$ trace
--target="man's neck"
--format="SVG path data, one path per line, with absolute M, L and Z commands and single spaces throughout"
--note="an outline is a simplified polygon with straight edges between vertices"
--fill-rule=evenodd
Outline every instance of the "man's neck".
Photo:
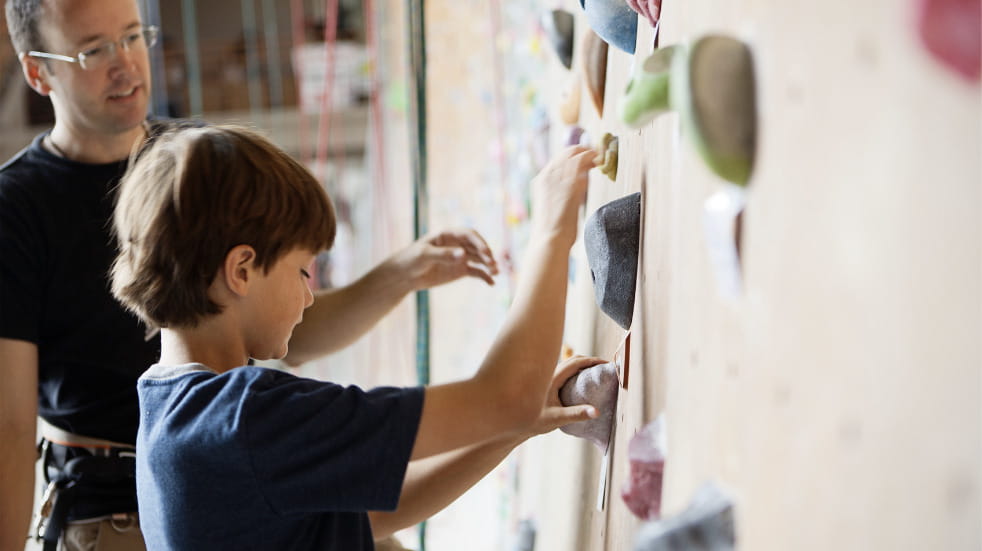
M 58 155 L 74 161 L 92 164 L 103 164 L 121 161 L 127 159 L 138 140 L 143 140 L 146 136 L 144 125 L 139 125 L 128 131 L 112 135 L 104 135 L 100 134 L 83 136 L 80 132 L 73 132 L 68 126 L 56 123 L 47 139 L 47 145 L 49 150 Z

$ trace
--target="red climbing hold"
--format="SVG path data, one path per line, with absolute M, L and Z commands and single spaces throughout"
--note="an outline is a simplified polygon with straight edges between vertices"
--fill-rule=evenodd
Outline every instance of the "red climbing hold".
M 982 0 L 919 0 L 917 19 L 918 32 L 926 48 L 943 63 L 967 79 L 977 81 L 982 73 Z
M 621 497 L 632 513 L 644 520 L 655 520 L 660 517 L 660 513 L 665 453 L 663 416 L 648 424 L 632 437 L 628 447 L 628 456 L 630 463 L 630 476 L 622 488 Z

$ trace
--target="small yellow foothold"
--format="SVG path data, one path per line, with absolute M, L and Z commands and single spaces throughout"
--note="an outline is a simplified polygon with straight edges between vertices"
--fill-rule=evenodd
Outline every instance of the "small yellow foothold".
M 608 132 L 603 135 L 600 143 L 597 149 L 597 156 L 595 163 L 602 173 L 608 176 L 612 181 L 616 180 L 618 156 L 618 138 Z

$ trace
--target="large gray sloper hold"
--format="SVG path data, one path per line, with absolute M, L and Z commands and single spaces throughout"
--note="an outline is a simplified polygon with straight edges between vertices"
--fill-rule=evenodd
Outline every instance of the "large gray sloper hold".
M 566 425 L 560 428 L 565 433 L 592 441 L 602 451 L 606 450 L 610 438 L 616 407 L 619 384 L 616 365 L 609 363 L 591 366 L 581 370 L 566 381 L 560 390 L 560 401 L 565 406 L 589 404 L 597 409 L 599 417 Z
M 687 508 L 676 516 L 644 524 L 640 530 L 633 551 L 733 551 L 735 547 L 735 533 L 733 505 L 731 499 L 713 483 L 705 483 L 698 491 Z
M 603 205 L 586 220 L 584 228 L 584 242 L 593 280 L 596 301 L 601 310 L 625 329 L 629 329 L 632 321 L 634 306 L 638 261 L 640 233 L 640 213 L 641 193 L 637 192 Z

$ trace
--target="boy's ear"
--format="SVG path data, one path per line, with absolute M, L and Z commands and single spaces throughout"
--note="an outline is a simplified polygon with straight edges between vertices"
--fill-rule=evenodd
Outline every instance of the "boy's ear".
M 24 77 L 29 86 L 42 96 L 48 96 L 51 90 L 48 80 L 48 74 L 41 61 L 36 58 L 28 56 L 25 51 L 18 54 L 18 56 Z
M 227 253 L 223 267 L 223 274 L 226 285 L 231 292 L 240 296 L 247 294 L 249 284 L 252 279 L 255 268 L 256 252 L 252 246 L 243 244 L 235 246 Z

